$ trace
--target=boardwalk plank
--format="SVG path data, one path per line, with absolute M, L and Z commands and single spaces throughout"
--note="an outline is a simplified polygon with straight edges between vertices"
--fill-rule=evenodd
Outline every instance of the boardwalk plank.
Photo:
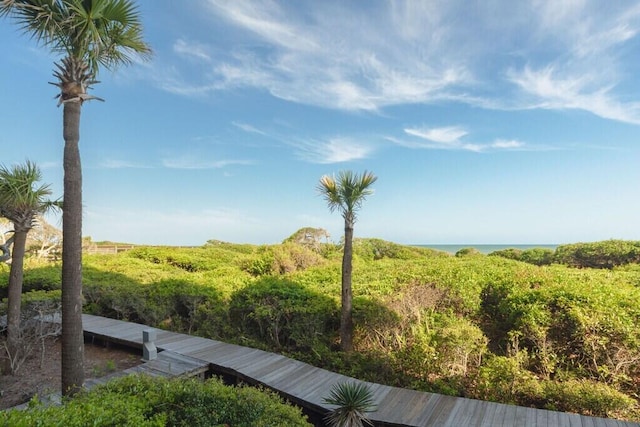
M 494 427 L 494 417 L 496 410 L 496 405 L 491 402 L 486 402 L 486 406 L 479 424 L 478 425 L 482 427 Z
M 500 404 L 502 405 L 497 410 L 502 412 L 501 420 L 501 424 L 497 424 L 500 426 L 507 427 L 517 425 L 515 423 L 518 413 L 518 406 L 505 404 Z
M 303 378 L 307 370 L 306 366 L 302 364 L 282 363 L 278 363 L 270 370 L 262 369 L 260 373 L 253 374 L 243 372 L 243 374 L 247 375 L 266 385 L 279 385 L 283 381 L 290 384 Z
M 208 347 L 210 344 L 210 340 L 198 337 L 191 337 L 187 335 L 184 335 L 177 339 L 172 342 L 168 343 L 156 341 L 156 346 L 165 350 L 173 351 L 175 352 L 179 351 L 184 354 L 187 354 L 193 351 L 196 351 L 204 347 Z
M 441 395 L 432 395 L 431 400 L 435 402 L 433 408 L 430 412 L 424 411 L 415 418 L 416 425 L 431 425 L 438 426 L 445 425 L 457 403 L 458 399 L 454 397 Z
M 242 374 L 258 379 L 263 376 L 280 368 L 289 364 L 289 359 L 281 355 L 270 353 L 268 353 L 264 356 L 250 365 L 240 367 L 239 369 Z
M 516 406 L 516 412 L 515 417 L 512 424 L 503 423 L 504 427 L 523 425 L 522 426 L 526 425 L 526 422 L 530 412 L 535 410 L 531 408 Z
M 459 399 L 451 410 L 449 418 L 443 422 L 443 426 L 449 427 L 462 426 L 475 426 L 478 419 L 483 417 L 486 405 L 483 405 L 484 402 L 468 399 Z

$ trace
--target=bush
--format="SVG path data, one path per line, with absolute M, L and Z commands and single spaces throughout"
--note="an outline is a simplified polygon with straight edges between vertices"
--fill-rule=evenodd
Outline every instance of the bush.
M 338 322 L 336 302 L 330 298 L 313 292 L 295 283 L 273 277 L 267 277 L 235 293 L 231 298 L 229 312 L 231 323 L 240 329 L 241 333 L 268 343 L 278 349 L 285 348 L 293 351 L 312 348 L 319 342 L 329 345 L 335 335 Z
M 477 256 L 483 255 L 482 254 L 478 249 L 471 247 L 468 248 L 465 248 L 458 250 L 455 254 L 456 257 Z
M 46 290 L 46 291 L 60 289 L 61 283 L 61 270 L 60 264 L 46 262 L 35 258 L 26 258 L 24 267 L 23 288 L 23 292 Z M 7 265 L 6 274 L 0 267 L 0 298 L 7 298 L 8 288 L 9 269 Z
M 487 359 L 479 370 L 472 386 L 468 391 L 470 397 L 479 399 L 512 404 L 517 404 L 529 406 L 533 403 L 537 403 L 542 392 L 542 388 L 535 376 L 523 367 L 526 362 L 526 353 L 520 353 L 515 357 L 495 356 Z
M 85 285 L 83 292 L 85 299 L 84 311 L 92 314 L 140 323 L 155 327 L 164 326 L 176 331 L 196 334 L 202 330 L 211 332 L 217 330 L 220 334 L 220 324 L 226 323 L 226 306 L 216 288 L 199 285 L 181 280 L 163 280 L 156 283 L 145 285 L 116 284 L 108 285 Z
M 606 241 L 587 243 L 579 243 L 559 246 L 556 250 L 555 255 L 555 261 L 572 267 L 585 268 L 598 268 L 611 269 L 617 266 L 633 263 L 640 263 L 640 241 L 607 240 Z
M 552 264 L 555 259 L 555 253 L 553 250 L 545 248 L 532 248 L 523 250 L 511 248 L 501 250 L 492 252 L 488 256 L 497 256 L 509 259 L 520 261 L 539 266 Z
M 545 408 L 558 411 L 579 413 L 587 415 L 602 417 L 618 416 L 623 413 L 632 409 L 635 404 L 635 400 L 605 384 L 586 380 L 571 380 L 564 382 L 558 382 L 548 381 L 544 382 L 544 390 Z
M 395 259 L 407 259 L 414 258 L 420 250 L 417 248 L 413 248 L 386 241 L 379 239 L 367 238 L 369 239 L 354 239 L 354 254 L 367 260 L 379 260 L 384 258 Z
M 309 426 L 300 409 L 284 403 L 275 393 L 246 387 L 227 387 L 218 378 L 202 382 L 195 379 L 168 379 L 137 375 L 132 375 L 113 380 L 66 402 L 63 406 L 41 407 L 36 401 L 31 403 L 29 409 L 22 411 L 0 411 L 0 424 L 13 426 L 56 425 L 72 427 L 95 426 L 182 426 L 199 427 L 222 425 L 261 427 L 286 425 L 291 426 Z
M 288 242 L 280 245 L 266 246 L 261 247 L 259 256 L 255 258 L 244 259 L 241 268 L 254 276 L 273 275 L 281 275 L 309 268 L 323 263 L 325 259 L 312 248 L 295 243 Z
M 497 250 L 499 251 L 494 251 L 488 254 L 488 256 L 496 256 L 508 259 L 517 260 L 519 261 L 521 257 L 522 253 L 522 249 L 510 248 L 505 248 L 507 249 Z
M 532 248 L 523 251 L 520 260 L 527 263 L 540 266 L 552 264 L 554 261 L 555 253 L 553 250 L 544 248 Z

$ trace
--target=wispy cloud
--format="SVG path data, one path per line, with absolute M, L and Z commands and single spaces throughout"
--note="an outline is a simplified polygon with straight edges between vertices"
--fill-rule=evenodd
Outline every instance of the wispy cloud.
M 61 168 L 61 164 L 59 162 L 51 161 L 44 161 L 46 162 L 42 162 L 38 163 L 38 165 L 41 169 L 45 170 L 46 169 L 56 169 Z
M 160 85 L 167 90 L 189 96 L 197 94 L 203 89 L 209 91 L 241 87 L 253 87 L 267 90 L 274 96 L 294 102 L 346 110 L 365 110 L 374 111 L 384 106 L 412 102 L 427 102 L 433 99 L 447 99 L 449 89 L 468 83 L 470 78 L 465 66 L 457 61 L 438 59 L 441 47 L 435 39 L 426 45 L 424 39 L 408 39 L 404 23 L 389 20 L 388 11 L 378 10 L 364 14 L 359 8 L 349 9 L 350 5 L 319 2 L 304 8 L 285 2 L 241 1 L 227 2 L 210 0 L 205 13 L 213 11 L 212 19 L 225 21 L 229 25 L 243 31 L 250 42 L 234 46 L 211 60 L 216 64 L 202 83 L 194 85 L 193 80 L 186 77 L 189 71 L 183 70 L 178 77 Z M 179 39 L 174 46 L 174 52 L 208 60 L 210 53 L 198 47 L 213 44 L 208 41 L 195 42 Z M 354 25 L 353 16 L 358 16 L 358 24 Z M 386 37 L 380 37 L 382 27 Z
M 367 158 L 375 151 L 375 147 L 370 144 L 352 138 L 344 137 L 334 137 L 323 141 L 309 140 L 297 141 L 289 144 L 294 147 L 299 158 L 310 163 L 326 164 L 341 163 L 363 159 Z
M 174 43 L 173 48 L 174 52 L 178 54 L 183 56 L 197 59 L 206 62 L 210 62 L 211 58 L 209 54 L 205 45 L 195 42 L 191 41 L 187 41 L 183 39 L 179 39 Z
M 239 122 L 232 122 L 232 125 L 246 132 L 251 133 L 262 135 L 266 135 L 266 132 L 263 131 L 251 125 L 245 123 Z
M 467 135 L 468 131 L 456 126 L 451 127 L 431 128 L 408 128 L 404 129 L 405 133 L 438 143 L 447 144 L 458 144 L 463 136 Z
M 490 144 L 490 147 L 498 149 L 518 149 L 526 147 L 524 146 L 526 145 L 522 142 L 517 140 L 509 140 L 499 139 L 494 141 L 494 142 Z
M 163 167 L 174 169 L 189 169 L 193 170 L 200 169 L 218 169 L 233 165 L 250 165 L 255 162 L 248 160 L 233 160 L 229 159 L 219 160 L 209 160 L 198 158 L 191 156 L 182 156 L 178 157 L 166 158 L 162 160 Z
M 162 89 L 184 96 L 202 96 L 216 91 L 240 88 L 255 88 L 287 101 L 341 110 L 376 112 L 388 106 L 422 103 L 459 102 L 489 109 L 581 109 L 607 119 L 640 124 L 640 106 L 629 101 L 623 88 L 638 73 L 623 60 L 633 53 L 631 45 L 640 33 L 640 5 L 621 2 L 603 7 L 600 2 L 589 0 L 569 1 L 541 0 L 533 2 L 492 2 L 476 9 L 471 19 L 467 2 L 460 0 L 436 3 L 415 1 L 378 3 L 362 8 L 355 4 L 329 0 L 302 6 L 295 2 L 244 0 L 233 1 L 208 0 L 201 16 L 209 16 L 222 31 L 230 29 L 241 35 L 241 41 L 225 49 L 213 50 L 206 46 L 215 46 L 220 33 L 211 30 L 210 39 L 195 40 L 180 38 L 173 45 L 174 54 L 212 63 L 206 71 L 172 61 L 172 67 L 158 67 L 155 78 Z
M 231 4 L 226 1 L 210 0 L 210 4 L 216 7 L 225 17 L 238 25 L 251 31 L 277 46 L 296 51 L 306 51 L 318 49 L 316 41 L 301 30 L 300 25 L 292 22 L 287 22 L 288 11 L 284 9 L 276 1 L 264 1 L 256 2 L 238 1 Z
M 462 139 L 469 134 L 467 130 L 459 126 L 437 127 L 429 127 L 424 126 L 420 127 L 404 128 L 404 134 L 414 137 L 409 139 L 401 137 L 388 137 L 387 140 L 403 147 L 415 149 L 456 150 L 479 152 L 502 150 L 518 150 L 531 149 L 523 142 L 516 140 L 497 139 L 490 143 L 472 143 Z
M 640 102 L 619 102 L 612 93 L 614 87 L 604 85 L 599 82 L 599 76 L 589 72 L 574 76 L 557 72 L 554 67 L 550 66 L 536 71 L 526 66 L 521 72 L 509 71 L 509 79 L 520 88 L 523 93 L 530 96 L 528 108 L 561 109 L 579 109 L 587 111 L 604 118 L 631 123 L 640 124 Z
M 623 88 L 633 73 L 623 59 L 631 52 L 629 44 L 636 38 L 640 30 L 640 4 L 621 3 L 605 8 L 596 1 L 541 1 L 533 10 L 533 32 L 535 36 L 526 53 L 526 64 L 519 66 L 509 65 L 504 76 L 518 88 L 517 101 L 513 105 L 518 108 L 575 109 L 584 110 L 602 118 L 636 124 L 640 124 L 640 103 L 629 100 Z
M 110 169 L 142 169 L 151 168 L 152 166 L 142 164 L 125 160 L 110 159 L 106 159 L 100 163 L 100 167 Z

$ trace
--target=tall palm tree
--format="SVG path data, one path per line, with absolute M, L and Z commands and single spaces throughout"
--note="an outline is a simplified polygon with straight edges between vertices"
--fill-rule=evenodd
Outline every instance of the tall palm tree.
M 152 53 L 142 37 L 142 27 L 137 9 L 130 0 L 0 0 L 0 16 L 7 15 L 15 19 L 25 32 L 53 51 L 63 56 L 60 62 L 55 63 L 57 70 L 53 73 L 57 80 L 54 84 L 60 89 L 59 104 L 63 104 L 64 181 L 62 280 L 62 391 L 64 395 L 73 395 L 82 387 L 84 380 L 84 351 L 82 315 L 82 177 L 79 147 L 79 129 L 81 108 L 85 100 L 98 99 L 86 93 L 92 84 L 98 83 L 95 79 L 100 66 L 110 69 L 122 64 L 130 64 L 135 54 L 145 58 Z
M 341 350 L 348 352 L 353 350 L 352 291 L 352 269 L 354 224 L 356 220 L 356 214 L 366 197 L 373 193 L 371 186 L 378 178 L 372 173 L 366 171 L 360 175 L 349 171 L 340 171 L 336 178 L 326 175 L 321 178 L 317 189 L 326 200 L 331 212 L 339 209 L 344 219 L 344 246 L 342 266 L 341 316 L 340 331 Z
M 21 300 L 23 277 L 23 261 L 25 253 L 27 234 L 32 227 L 37 216 L 57 206 L 57 203 L 47 199 L 52 194 L 49 185 L 37 185 L 42 178 L 40 170 L 34 163 L 28 161 L 23 165 L 16 165 L 10 168 L 0 165 L 0 215 L 13 223 L 13 251 L 11 255 L 11 263 L 8 290 L 7 323 L 7 349 L 9 357 L 9 370 L 13 375 L 17 366 L 12 363 L 18 356 L 19 348 Z

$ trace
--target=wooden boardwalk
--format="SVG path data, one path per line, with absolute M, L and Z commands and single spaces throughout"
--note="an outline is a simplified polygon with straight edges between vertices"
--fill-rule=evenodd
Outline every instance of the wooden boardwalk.
M 323 414 L 332 408 L 322 402 L 335 383 L 360 381 L 272 353 L 213 340 L 156 329 L 157 337 L 158 359 L 125 372 L 148 372 L 154 375 L 172 375 L 171 368 L 183 364 L 181 369 L 184 374 L 196 374 L 210 368 L 214 373 L 226 375 L 251 384 L 263 385 L 278 392 L 297 404 Z M 495 427 L 545 426 L 554 427 L 640 427 L 640 424 L 615 420 L 482 401 L 421 392 L 365 382 L 373 391 L 378 410 L 368 415 L 379 426 Z M 142 333 L 148 326 L 85 314 L 82 319 L 85 334 L 104 340 L 142 349 Z

